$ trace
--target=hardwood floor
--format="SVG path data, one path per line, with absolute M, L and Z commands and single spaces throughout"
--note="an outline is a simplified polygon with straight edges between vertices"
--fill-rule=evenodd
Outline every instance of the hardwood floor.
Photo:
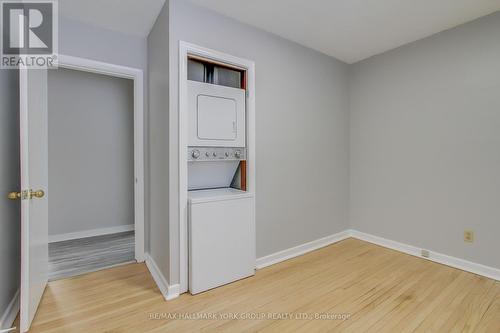
M 407 255 L 354 239 L 348 239 L 305 255 L 258 271 L 255 276 L 194 296 L 187 294 L 168 302 L 164 301 L 144 264 L 131 264 L 68 279 L 50 282 L 30 332 L 264 332 L 315 332 L 320 331 L 365 332 L 500 332 L 500 282 Z M 176 314 L 218 315 L 218 319 L 170 319 Z M 275 315 L 274 319 L 265 318 L 230 320 L 231 315 Z M 330 319 L 313 320 L 307 317 L 317 314 L 330 314 Z M 288 313 L 294 315 L 292 319 L 276 319 Z M 333 318 L 334 314 L 350 316 L 346 319 Z

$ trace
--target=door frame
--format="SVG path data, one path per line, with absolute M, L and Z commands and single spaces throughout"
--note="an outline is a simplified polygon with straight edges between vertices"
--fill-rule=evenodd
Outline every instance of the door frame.
M 180 294 L 188 291 L 188 213 L 187 209 L 188 193 L 187 165 L 188 129 L 189 125 L 188 120 L 187 70 L 188 56 L 198 57 L 241 69 L 246 71 L 246 77 L 247 81 L 246 90 L 246 116 L 247 128 L 246 132 L 247 152 L 247 192 L 255 195 L 256 173 L 255 132 L 255 64 L 253 61 L 231 55 L 190 43 L 180 40 L 179 45 L 179 105 L 178 130 L 179 150 L 178 154 L 179 182 L 179 235 L 179 276 Z M 170 239 L 174 236 L 178 235 L 170 235 Z
M 145 191 L 144 172 L 144 153 L 145 149 L 144 142 L 144 86 L 143 69 L 129 67 L 66 55 L 58 55 L 57 62 L 57 67 L 62 68 L 86 72 L 133 80 L 134 84 L 134 187 L 134 218 L 135 240 L 135 258 L 137 262 L 144 262 L 145 258 L 145 202 L 144 195 Z

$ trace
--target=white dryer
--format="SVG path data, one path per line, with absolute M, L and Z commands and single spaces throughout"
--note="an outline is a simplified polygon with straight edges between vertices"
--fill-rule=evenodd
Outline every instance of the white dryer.
M 245 147 L 245 90 L 241 89 L 188 80 L 188 108 L 189 112 L 188 116 L 189 130 L 188 146 L 195 147 Z

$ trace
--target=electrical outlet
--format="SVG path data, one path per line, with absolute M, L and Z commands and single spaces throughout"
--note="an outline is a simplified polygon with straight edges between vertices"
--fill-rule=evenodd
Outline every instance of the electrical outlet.
M 470 230 L 465 230 L 464 233 L 464 241 L 467 242 L 471 243 L 474 242 L 474 232 Z
M 421 256 L 425 258 L 429 258 L 430 256 L 430 254 L 428 250 L 426 250 L 422 249 L 421 252 Z

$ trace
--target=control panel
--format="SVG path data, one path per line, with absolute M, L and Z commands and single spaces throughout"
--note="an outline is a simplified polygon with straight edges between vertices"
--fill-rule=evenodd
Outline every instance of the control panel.
M 208 161 L 231 160 L 246 160 L 246 148 L 238 148 L 216 147 L 188 147 L 188 161 Z

